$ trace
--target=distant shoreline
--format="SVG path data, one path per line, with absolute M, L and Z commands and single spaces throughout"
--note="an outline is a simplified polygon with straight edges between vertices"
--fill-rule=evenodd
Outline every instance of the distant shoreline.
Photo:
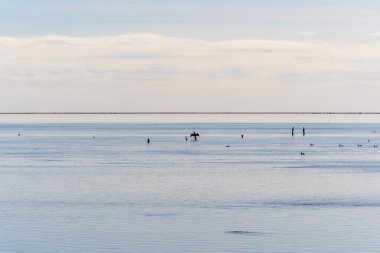
M 380 112 L 0 112 L 0 115 L 380 115 Z

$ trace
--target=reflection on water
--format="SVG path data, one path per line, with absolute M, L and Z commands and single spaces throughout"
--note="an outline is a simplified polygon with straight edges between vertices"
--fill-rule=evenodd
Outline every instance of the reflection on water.
M 380 144 L 379 124 L 260 123 L 195 123 L 122 123 L 100 123 L 103 119 L 90 119 L 86 124 L 65 119 L 63 125 L 54 117 L 45 124 L 34 118 L 32 123 L 9 123 L 0 125 L 0 252 L 250 252 L 379 252 L 380 222 L 380 148 L 374 148 L 373 144 Z M 201 133 L 200 142 L 185 141 L 184 136 L 195 130 Z M 291 138 L 290 129 L 294 125 L 296 129 L 295 137 Z M 301 128 L 306 127 L 307 135 L 302 137 Z M 145 143 L 148 136 L 152 143 Z M 306 156 L 300 156 L 301 150 Z

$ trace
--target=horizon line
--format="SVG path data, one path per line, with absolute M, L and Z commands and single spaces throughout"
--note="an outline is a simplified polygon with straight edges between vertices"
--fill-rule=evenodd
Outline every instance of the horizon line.
M 272 112 L 0 112 L 0 115 L 380 115 L 380 112 L 322 112 L 324 111 L 319 112 L 315 111 L 309 112 L 277 112 Z

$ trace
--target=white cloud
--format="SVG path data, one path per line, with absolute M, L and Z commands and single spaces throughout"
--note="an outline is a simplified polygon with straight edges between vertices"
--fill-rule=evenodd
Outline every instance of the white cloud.
M 49 36 L 30 38 L 20 38 L 0 37 L 0 76 L 2 111 L 176 111 L 255 111 L 298 110 L 299 105 L 303 103 L 303 110 L 333 110 L 337 100 L 343 101 L 339 108 L 354 108 L 358 106 L 369 108 L 378 105 L 366 99 L 360 103 L 351 100 L 356 96 L 373 96 L 379 90 L 380 44 L 364 45 L 339 46 L 291 41 L 259 40 L 236 40 L 215 42 L 142 34 L 87 38 L 80 38 L 60 36 Z
M 302 31 L 297 33 L 300 35 L 307 36 L 317 36 L 321 34 L 317 32 L 307 31 Z

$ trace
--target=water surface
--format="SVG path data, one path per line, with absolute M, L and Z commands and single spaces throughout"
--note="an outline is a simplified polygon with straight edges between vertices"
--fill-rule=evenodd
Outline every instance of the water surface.
M 311 123 L 296 123 L 292 122 L 278 123 L 228 122 L 228 117 L 218 123 L 196 123 L 167 120 L 153 121 L 96 119 L 88 120 L 56 119 L 47 120 L 5 120 L 0 129 L 0 252 L 380 252 L 380 148 L 373 147 L 380 144 L 380 124 L 364 123 Z M 198 130 L 201 135 L 200 141 L 185 141 L 185 135 Z M 297 134 L 292 138 L 289 131 L 294 124 Z M 301 134 L 302 126 L 306 128 L 306 137 Z M 152 140 L 150 146 L 145 142 L 148 137 Z

